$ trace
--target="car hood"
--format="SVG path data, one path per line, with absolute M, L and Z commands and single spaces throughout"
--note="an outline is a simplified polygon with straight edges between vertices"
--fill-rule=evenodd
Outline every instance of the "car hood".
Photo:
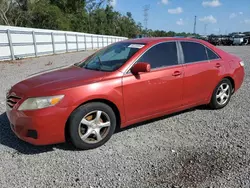
M 102 79 L 106 74 L 106 72 L 105 72 L 90 70 L 74 66 L 63 67 L 61 68 L 52 69 L 45 71 L 32 75 L 27 79 L 20 82 L 13 86 L 11 90 L 15 91 L 16 92 L 20 92 L 23 94 L 32 91 L 32 93 L 37 92 L 41 92 L 55 90 L 65 89 L 82 85 L 88 83 L 90 83 L 98 81 Z

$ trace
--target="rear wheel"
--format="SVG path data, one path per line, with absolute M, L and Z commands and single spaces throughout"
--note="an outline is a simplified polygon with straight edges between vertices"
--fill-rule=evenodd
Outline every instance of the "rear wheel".
M 70 138 L 75 147 L 82 149 L 92 149 L 100 146 L 107 142 L 110 138 L 114 132 L 116 125 L 116 117 L 111 107 L 103 103 L 97 102 L 88 103 L 78 108 L 74 111 L 70 117 L 69 122 L 69 132 Z
M 229 103 L 232 93 L 232 85 L 229 79 L 223 79 L 217 86 L 214 91 L 212 97 L 211 101 L 210 102 L 210 107 L 213 109 L 220 109 L 224 107 Z

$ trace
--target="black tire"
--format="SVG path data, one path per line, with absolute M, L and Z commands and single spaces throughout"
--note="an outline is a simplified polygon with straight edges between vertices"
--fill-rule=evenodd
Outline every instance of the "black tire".
M 89 149 L 93 149 L 98 147 L 102 145 L 108 141 L 111 137 L 115 130 L 117 122 L 116 121 L 116 117 L 114 112 L 111 107 L 103 103 L 99 102 L 92 102 L 81 106 L 76 109 L 71 115 L 69 119 L 69 133 L 70 139 L 73 144 L 76 148 L 85 150 Z M 89 143 L 85 139 L 85 141 L 81 139 L 81 135 L 80 134 L 81 128 L 78 127 L 84 125 L 85 124 L 81 124 L 82 119 L 87 115 L 94 111 L 101 111 L 103 115 L 104 113 L 106 118 L 106 116 L 108 116 L 110 124 L 108 128 L 107 132 L 105 132 L 105 137 L 101 140 L 96 143 Z M 88 126 L 86 129 L 89 130 Z M 88 138 L 91 139 L 95 139 L 93 138 Z M 95 135 L 92 136 L 95 137 Z
M 229 102 L 231 98 L 232 92 L 232 85 L 229 79 L 225 78 L 224 79 L 223 78 L 219 84 L 218 84 L 213 92 L 211 100 L 209 106 L 213 109 L 220 109 L 225 107 Z M 217 95 L 219 94 L 220 88 L 223 84 L 223 86 L 227 85 L 229 86 L 228 90 L 229 91 L 225 93 L 228 94 L 228 97 L 225 103 L 220 104 L 217 99 Z

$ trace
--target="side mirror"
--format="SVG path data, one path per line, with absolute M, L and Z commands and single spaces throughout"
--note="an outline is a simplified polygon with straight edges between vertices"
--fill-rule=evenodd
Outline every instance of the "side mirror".
M 132 74 L 136 75 L 140 72 L 150 72 L 151 67 L 149 63 L 146 63 L 140 62 L 136 64 L 132 67 L 131 71 L 132 73 Z

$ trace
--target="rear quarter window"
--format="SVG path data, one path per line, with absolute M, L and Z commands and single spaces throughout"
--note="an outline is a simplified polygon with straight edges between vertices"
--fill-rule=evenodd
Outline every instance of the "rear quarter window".
M 213 60 L 220 59 L 220 57 L 218 55 L 208 48 L 206 48 L 208 57 L 209 60 Z

